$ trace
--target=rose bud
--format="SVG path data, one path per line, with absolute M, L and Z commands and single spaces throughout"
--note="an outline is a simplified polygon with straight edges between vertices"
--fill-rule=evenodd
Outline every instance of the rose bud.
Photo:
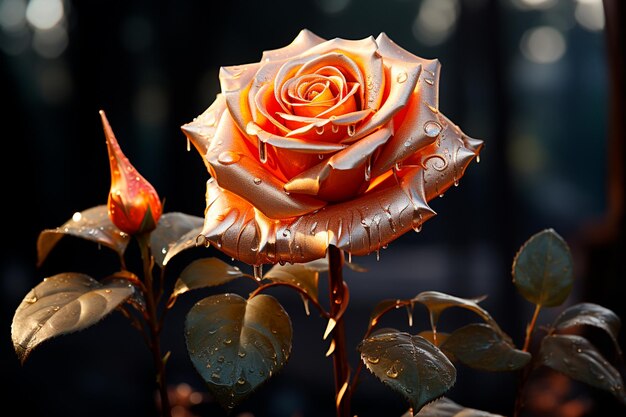
M 153 231 L 162 213 L 162 204 L 155 189 L 131 164 L 128 159 L 123 153 L 118 143 L 104 112 L 100 110 L 100 115 L 102 120 L 109 156 L 111 176 L 111 186 L 107 202 L 109 219 L 122 231 L 132 235 L 145 233 Z
M 228 255 L 252 265 L 284 262 L 301 263 L 324 257 L 330 244 L 350 254 L 363 255 L 377 251 L 411 229 L 419 231 L 423 222 L 436 214 L 426 203 L 458 183 L 472 159 L 476 158 L 483 145 L 482 141 L 468 137 L 438 110 L 439 62 L 418 57 L 398 46 L 384 34 L 359 40 L 323 39 L 304 29 L 289 46 L 264 52 L 260 62 L 220 68 L 221 92 L 207 110 L 193 121 L 182 126 L 182 130 L 203 158 L 211 177 L 207 183 L 205 221 L 202 236 Z

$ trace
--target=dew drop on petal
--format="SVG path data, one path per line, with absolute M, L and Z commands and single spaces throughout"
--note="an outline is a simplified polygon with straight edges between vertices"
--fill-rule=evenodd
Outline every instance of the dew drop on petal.
M 320 135 L 324 134 L 325 129 L 324 126 L 319 126 L 315 128 L 316 134 Z
M 253 179 L 254 184 L 256 185 L 260 185 L 262 181 L 260 178 L 257 177 Z
M 441 133 L 442 127 L 440 124 L 434 121 L 429 121 L 424 124 L 424 131 L 427 137 L 436 137 Z
M 396 80 L 399 83 L 404 83 L 407 79 L 408 77 L 406 72 L 402 71 L 397 75 Z
M 219 154 L 218 158 L 218 162 L 222 164 L 223 165 L 230 165 L 239 161 L 240 157 L 238 153 L 230 151 L 226 151 Z
M 352 125 L 348 125 L 347 129 L 347 133 L 350 137 L 354 136 L 356 132 L 356 128 L 354 124 L 350 124 Z
M 258 149 L 259 159 L 261 163 L 263 163 L 267 162 L 267 150 L 266 143 L 260 140 L 258 140 Z

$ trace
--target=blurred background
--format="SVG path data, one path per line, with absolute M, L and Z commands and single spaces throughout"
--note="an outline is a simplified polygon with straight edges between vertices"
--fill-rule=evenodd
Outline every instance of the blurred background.
M 576 284 L 567 304 L 584 301 L 599 303 L 625 318 L 624 281 L 624 114 L 623 102 L 624 4 L 618 0 L 335 0 L 215 1 L 110 0 L 0 0 L 0 87 L 4 161 L 2 165 L 4 236 L 2 243 L 0 290 L 2 406 L 24 416 L 154 417 L 153 362 L 139 334 L 118 312 L 82 332 L 50 340 L 36 349 L 22 367 L 14 353 L 9 330 L 14 311 L 29 290 L 45 277 L 70 270 L 102 276 L 117 263 L 112 251 L 78 239 L 64 238 L 41 268 L 36 268 L 36 240 L 41 230 L 61 226 L 75 212 L 106 203 L 110 180 L 105 142 L 98 111 L 104 109 L 125 154 L 165 200 L 165 210 L 203 216 L 206 170 L 196 150 L 189 151 L 180 127 L 204 111 L 219 91 L 219 66 L 257 62 L 263 50 L 286 46 L 304 27 L 325 38 L 359 39 L 382 32 L 413 54 L 441 60 L 440 110 L 471 136 L 486 141 L 479 164 L 472 163 L 460 183 L 430 205 L 439 214 L 426 223 L 421 233 L 406 233 L 380 254 L 352 259 L 368 272 L 345 271 L 352 298 L 346 317 L 349 356 L 353 369 L 359 361 L 355 348 L 366 330 L 370 310 L 383 298 L 409 298 L 424 290 L 438 290 L 462 297 L 489 296 L 482 304 L 520 347 L 533 307 L 518 295 L 511 280 L 511 264 L 516 251 L 533 233 L 552 227 L 569 243 L 574 256 Z M 301 417 L 334 415 L 332 367 L 322 335 L 327 323 L 314 312 L 307 317 L 298 296 L 288 291 L 272 291 L 290 314 L 294 327 L 293 352 L 285 368 L 232 413 L 241 417 Z M 234 283 L 211 291 L 198 291 L 180 299 L 166 321 L 163 348 L 172 352 L 167 374 L 175 395 L 192 407 L 175 407 L 175 416 L 225 416 L 213 402 L 187 356 L 182 328 L 186 311 L 201 297 L 228 290 L 246 296 L 251 284 Z M 541 371 L 531 385 L 527 416 L 623 416 L 625 409 L 608 393 Z M 457 383 L 447 396 L 463 405 L 510 416 L 517 382 L 516 373 L 490 374 L 459 366 Z M 399 416 L 409 408 L 405 400 L 364 371 L 352 408 L 359 417 Z M 426 311 L 416 306 L 412 328 L 403 310 L 386 315 L 383 324 L 415 333 L 428 328 Z M 195 248 L 180 255 L 170 266 L 171 280 L 189 260 L 199 256 L 222 256 L 215 249 Z M 439 328 L 445 331 L 475 318 L 452 310 L 443 315 Z M 603 335 L 590 335 L 612 363 L 624 371 Z M 548 324 L 563 307 L 543 309 L 538 322 Z

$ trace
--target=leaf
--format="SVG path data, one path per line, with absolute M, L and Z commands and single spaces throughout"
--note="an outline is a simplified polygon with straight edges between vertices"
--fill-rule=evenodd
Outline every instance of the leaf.
M 244 275 L 239 268 L 231 265 L 217 258 L 212 257 L 195 260 L 185 267 L 181 273 L 175 284 L 172 296 L 175 297 L 188 291 L 200 288 L 212 287 L 224 284 Z
M 426 291 L 417 295 L 413 300 L 426 306 L 431 315 L 431 323 L 433 327 L 436 327 L 440 314 L 446 309 L 450 307 L 458 307 L 470 310 L 477 314 L 504 337 L 508 337 L 500 328 L 497 323 L 486 310 L 477 304 L 485 298 L 485 296 L 473 299 L 468 299 L 456 297 L 451 295 L 435 291 Z
M 204 219 L 201 217 L 194 216 L 178 212 L 172 212 L 168 213 L 164 213 L 159 220 L 156 227 L 152 232 L 150 236 L 150 243 L 155 261 L 161 268 L 174 256 L 184 250 L 196 246 L 196 237 L 200 235 Z
M 425 405 L 417 415 L 419 417 L 503 417 L 503 416 L 486 412 L 471 408 L 466 408 L 458 404 L 446 397 L 443 397 L 426 405 Z M 412 413 L 409 411 L 401 417 L 411 417 Z
M 236 294 L 220 294 L 205 298 L 194 305 L 186 317 L 185 330 L 187 349 L 193 365 L 206 382 L 209 390 L 226 410 L 232 409 L 275 373 L 284 366 L 290 354 L 292 339 L 292 328 L 289 316 L 274 297 L 262 294 L 247 300 Z
M 368 369 L 384 383 L 407 398 L 415 413 L 421 409 L 425 404 L 441 396 L 453 386 L 456 380 L 456 369 L 444 354 L 435 346 L 422 337 L 402 332 L 381 334 L 364 339 L 358 347 L 362 359 Z
M 552 229 L 546 229 L 532 236 L 519 250 L 514 259 L 512 271 L 514 284 L 523 297 L 534 304 L 549 307 L 561 305 L 570 294 L 573 284 L 573 262 L 570 250 L 566 242 Z
M 619 355 L 621 355 L 621 351 L 618 340 L 618 335 L 621 325 L 621 319 L 612 311 L 600 305 L 591 303 L 579 303 L 569 307 L 557 316 L 553 323 L 554 328 L 558 330 L 562 330 L 584 325 L 591 326 L 604 330 L 610 336 Z
M 11 329 L 13 344 L 19 359 L 23 363 L 34 348 L 50 338 L 84 329 L 98 322 L 131 296 L 134 291 L 134 287 L 124 280 L 112 280 L 103 284 L 86 275 L 77 273 L 63 273 L 45 279 L 28 293 L 16 310 L 13 320 Z
M 312 263 L 296 264 L 283 264 L 285 265 L 276 264 L 265 274 L 263 278 L 275 282 L 283 282 L 292 284 L 303 290 L 314 300 L 318 301 L 318 290 L 319 272 L 324 269 L 322 264 L 313 261 Z
M 610 392 L 622 402 L 626 404 L 626 393 L 621 375 L 586 338 L 576 335 L 568 335 L 560 334 L 543 337 L 539 354 L 540 363 L 564 374 L 571 378 Z
M 403 305 L 401 304 L 402 300 L 398 299 L 386 299 L 379 302 L 374 308 L 370 316 L 370 326 L 374 327 L 377 323 L 380 316 L 391 309 L 399 308 Z
M 39 234 L 37 244 L 37 255 L 38 253 L 37 265 L 40 266 L 45 260 L 50 252 L 56 245 L 61 238 L 66 235 L 70 235 L 91 241 L 107 247 L 117 252 L 120 257 L 123 255 L 130 240 L 129 235 L 118 229 L 111 221 L 108 216 L 107 205 L 102 205 L 90 208 L 84 211 L 75 213 L 72 218 L 61 226 L 54 229 L 48 229 L 44 230 Z
M 527 352 L 516 349 L 514 345 L 502 338 L 500 334 L 488 325 L 481 323 L 473 323 L 465 326 L 453 332 L 440 346 L 443 351 L 452 353 L 453 357 L 471 368 L 486 371 L 511 371 L 519 369 L 528 364 L 532 356 Z

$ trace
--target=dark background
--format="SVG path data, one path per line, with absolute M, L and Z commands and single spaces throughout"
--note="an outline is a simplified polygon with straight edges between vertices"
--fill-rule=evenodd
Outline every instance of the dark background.
M 517 294 L 511 281 L 511 264 L 518 247 L 535 232 L 551 227 L 564 237 L 574 253 L 576 284 L 568 304 L 581 301 L 597 302 L 625 317 L 624 281 L 624 124 L 623 99 L 624 6 L 618 0 L 604 3 L 613 9 L 604 19 L 601 0 L 375 0 L 181 1 L 82 1 L 0 0 L 0 96 L 2 100 L 2 203 L 3 229 L 0 288 L 0 320 L 5 331 L 0 348 L 3 408 L 24 416 L 154 416 L 153 365 L 140 336 L 118 312 L 82 332 L 50 340 L 36 349 L 22 367 L 13 350 L 9 329 L 14 311 L 29 290 L 47 276 L 66 271 L 86 272 L 97 278 L 117 264 L 109 250 L 78 239 L 64 238 L 41 269 L 35 268 L 37 236 L 41 230 L 60 226 L 76 211 L 106 203 L 110 180 L 106 149 L 98 111 L 104 109 L 125 154 L 166 200 L 165 209 L 202 216 L 207 173 L 199 154 L 188 149 L 180 128 L 208 107 L 219 90 L 218 67 L 258 61 L 263 50 L 286 46 L 304 27 L 325 38 L 358 39 L 383 32 L 413 54 L 441 60 L 440 109 L 469 135 L 486 141 L 480 164 L 472 163 L 458 186 L 430 204 L 438 214 L 418 233 L 405 234 L 380 254 L 353 259 L 369 269 L 367 273 L 345 272 L 352 296 L 346 319 L 349 356 L 353 368 L 359 362 L 355 347 L 364 333 L 371 308 L 382 298 L 408 298 L 426 290 L 438 290 L 462 297 L 489 296 L 482 304 L 520 347 L 533 308 Z M 284 369 L 234 411 L 237 416 L 333 416 L 332 368 L 322 336 L 326 323 L 314 312 L 307 318 L 298 297 L 289 291 L 271 291 L 288 310 L 294 325 L 293 355 Z M 223 416 L 223 412 L 211 401 L 186 354 L 182 329 L 185 314 L 194 302 L 213 291 L 197 291 L 178 301 L 168 319 L 163 337 L 164 349 L 173 351 L 168 367 L 169 383 L 183 395 L 188 386 L 204 395 L 204 401 L 190 410 L 198 416 Z M 548 376 L 535 382 L 556 406 L 535 416 L 622 416 L 625 409 L 607 392 Z M 510 416 L 518 375 L 481 373 L 460 366 L 458 381 L 448 396 L 464 405 Z M 409 405 L 365 371 L 352 408 L 358 416 L 400 416 Z M 409 329 L 403 310 L 388 315 L 384 324 L 416 333 L 428 327 L 425 310 L 416 307 L 413 327 Z M 222 256 L 213 249 L 195 248 L 176 258 L 170 267 L 171 281 L 186 262 L 198 256 Z M 470 315 L 451 311 L 442 317 L 442 329 L 473 319 Z M 247 283 L 235 283 L 212 292 L 234 291 L 244 295 L 253 288 Z M 563 307 L 544 309 L 539 321 L 548 323 Z M 595 339 L 611 361 L 615 359 L 602 334 Z M 57 4 L 63 4 L 63 14 L 54 19 Z M 528 408 L 546 401 L 539 394 Z

